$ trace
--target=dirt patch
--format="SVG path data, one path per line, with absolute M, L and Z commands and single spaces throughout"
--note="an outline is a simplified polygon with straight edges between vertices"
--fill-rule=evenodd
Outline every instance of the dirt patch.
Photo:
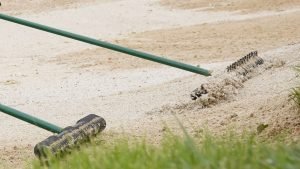
M 237 11 L 249 11 L 254 12 L 252 11 L 272 10 L 280 10 L 285 9 L 291 7 L 299 6 L 300 5 L 300 1 L 298 0 L 224 0 L 186 0 L 182 1 L 174 0 L 161 0 L 160 4 L 168 6 L 172 8 L 192 9 L 199 8 L 205 8 L 211 10 L 216 10 Z
M 298 43 L 300 38 L 300 29 L 297 28 L 300 24 L 300 11 L 290 14 L 236 22 L 229 22 L 213 24 L 208 24 L 185 27 L 173 29 L 169 29 L 133 34 L 126 39 L 113 41 L 115 43 L 132 48 L 152 53 L 185 62 L 200 63 L 210 63 L 218 61 L 227 61 L 241 57 L 250 51 L 257 50 L 261 52 L 284 45 Z M 61 64 L 70 64 L 77 68 L 91 68 L 114 69 L 126 69 L 143 67 L 147 66 L 150 67 L 157 66 L 158 64 L 150 62 L 134 57 L 100 48 L 95 48 L 59 56 L 52 61 Z
M 180 133 L 182 129 L 179 124 L 181 123 L 191 136 L 195 136 L 196 137 L 204 132 L 208 132 L 213 135 L 218 135 L 227 134 L 231 131 L 237 134 L 242 134 L 246 133 L 253 134 L 268 140 L 278 138 L 288 142 L 300 142 L 300 116 L 294 103 L 287 101 L 289 95 L 283 95 L 267 98 L 250 98 L 232 102 L 226 102 L 211 108 L 203 109 L 195 104 L 190 104 L 180 105 L 171 108 L 167 106 L 165 108 L 161 109 L 159 114 L 150 114 L 148 118 L 142 119 L 143 127 L 133 124 L 130 133 L 134 133 L 137 135 L 143 136 L 145 132 L 151 142 L 159 143 L 165 131 L 166 127 L 175 133 Z M 257 129 L 262 125 L 267 126 L 264 130 L 260 131 Z M 256 105 L 249 109 L 249 104 Z
M 0 148 L 0 168 L 25 168 L 25 166 L 30 167 L 26 165 L 28 165 L 34 157 L 32 150 L 33 149 L 32 145 L 29 145 L 25 146 L 17 146 L 11 147 L 5 148 L 7 147 Z

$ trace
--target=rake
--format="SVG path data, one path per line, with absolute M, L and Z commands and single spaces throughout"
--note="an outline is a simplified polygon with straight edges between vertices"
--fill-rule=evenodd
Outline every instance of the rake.
M 85 142 L 90 140 L 90 138 L 96 135 L 105 129 L 106 125 L 106 121 L 101 117 L 94 114 L 91 114 L 79 120 L 75 125 L 64 128 L 59 127 L 46 121 L 40 119 L 25 113 L 2 104 L 0 104 L 0 111 L 9 115 L 36 126 L 56 134 L 49 137 L 43 141 L 37 144 L 34 148 L 34 153 L 37 157 L 41 158 L 46 157 L 50 155 L 56 156 L 63 153 L 68 152 L 73 148 Z
M 68 151 L 72 147 L 78 145 L 93 136 L 101 132 L 105 128 L 106 124 L 104 119 L 96 115 L 89 115 L 80 120 L 73 126 L 67 127 L 63 129 L 57 126 L 24 113 L 4 105 L 0 105 L 0 111 L 37 126 L 57 134 L 50 137 L 36 145 L 34 149 L 34 153 L 39 157 L 46 156 L 46 152 L 50 152 L 52 154 L 57 154 Z M 81 35 L 69 32 L 51 27 L 32 22 L 14 17 L 2 14 L 0 14 L 0 19 L 19 24 L 58 35 L 83 42 L 112 50 L 155 62 L 199 74 L 206 76 L 210 76 L 211 72 L 208 70 L 176 61 L 166 58 L 124 47 Z

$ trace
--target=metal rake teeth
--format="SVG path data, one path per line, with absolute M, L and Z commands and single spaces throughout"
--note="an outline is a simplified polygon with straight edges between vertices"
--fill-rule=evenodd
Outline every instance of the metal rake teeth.
M 192 100 L 200 99 L 202 104 L 204 107 L 208 105 L 216 102 L 227 97 L 230 93 L 234 93 L 235 89 L 241 88 L 243 82 L 244 82 L 253 76 L 254 69 L 260 65 L 264 64 L 264 60 L 258 56 L 258 51 L 253 51 L 248 54 L 227 67 L 225 72 L 228 72 L 220 76 L 216 76 L 209 80 L 209 82 L 201 85 L 201 86 L 193 91 L 190 96 Z
M 260 65 L 264 63 L 264 60 L 262 58 L 258 57 L 258 53 L 259 52 L 255 51 L 248 54 L 232 64 L 226 68 L 227 72 L 232 72 L 241 68 L 242 68 L 243 72 L 242 74 L 244 75 L 251 71 L 251 68 L 258 67 L 256 66 Z

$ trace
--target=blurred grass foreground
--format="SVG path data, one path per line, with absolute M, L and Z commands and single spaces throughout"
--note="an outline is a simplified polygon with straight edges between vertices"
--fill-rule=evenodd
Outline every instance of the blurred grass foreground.
M 53 159 L 49 161 L 48 165 L 43 165 L 38 161 L 33 162 L 33 168 L 37 169 L 42 168 L 64 169 L 68 168 L 93 169 L 182 169 L 269 169 L 300 169 L 300 145 L 296 143 L 287 144 L 278 142 L 278 143 L 257 142 L 254 137 L 243 138 L 230 137 L 232 136 L 224 137 L 201 136 L 201 138 L 192 138 L 187 135 L 184 137 L 180 137 L 170 134 L 164 137 L 162 142 L 158 145 L 149 144 L 144 140 L 119 139 L 109 143 L 93 144 L 94 146 L 84 147 L 79 151 L 75 151 L 61 159 Z

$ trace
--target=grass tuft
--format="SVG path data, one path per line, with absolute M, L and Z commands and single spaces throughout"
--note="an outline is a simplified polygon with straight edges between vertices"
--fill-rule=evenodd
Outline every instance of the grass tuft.
M 257 168 L 264 169 L 278 169 L 283 168 L 298 169 L 300 165 L 300 144 L 288 145 L 279 143 L 270 145 L 266 143 L 257 143 L 254 138 L 238 139 L 231 136 L 226 138 L 219 138 L 208 136 L 204 136 L 199 140 L 195 140 L 189 137 L 180 138 L 171 134 L 164 137 L 161 145 L 153 145 L 148 143 L 144 140 L 129 141 L 128 139 L 117 140 L 113 140 L 113 144 L 106 144 L 94 145 L 73 153 L 62 159 L 51 161 L 48 167 L 55 169 L 77 168 L 84 169 L 178 169 L 184 168 L 219 169 Z M 34 161 L 33 168 L 38 169 L 43 168 L 38 161 Z
M 291 95 L 292 99 L 296 102 L 300 109 L 300 85 L 299 83 L 299 87 L 294 87 L 296 88 L 292 89 L 292 94 Z M 300 76 L 300 66 L 298 66 L 294 69 L 299 73 Z
M 299 87 L 292 89 L 292 97 L 295 102 L 296 102 L 299 107 L 300 107 L 300 87 Z

